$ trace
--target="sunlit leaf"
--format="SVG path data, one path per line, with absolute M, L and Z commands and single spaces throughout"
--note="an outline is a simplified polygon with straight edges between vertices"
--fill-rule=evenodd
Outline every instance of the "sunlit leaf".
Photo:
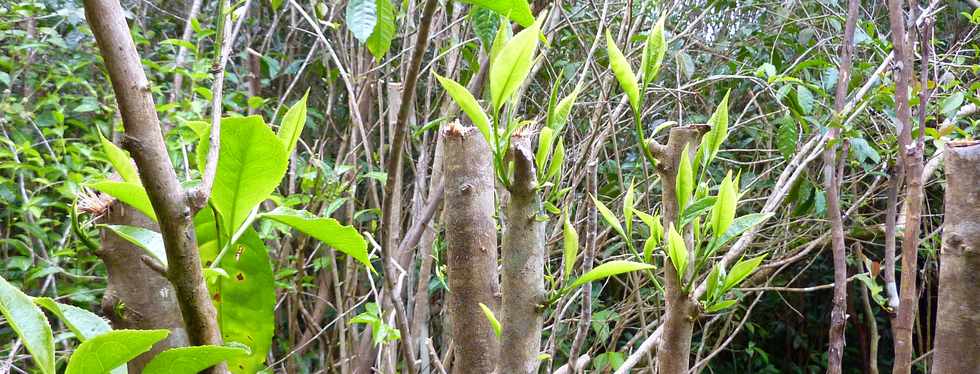
M 589 195 L 592 199 L 603 218 L 610 227 L 612 227 L 622 238 L 627 239 L 626 234 L 618 219 L 612 211 L 608 208 L 600 201 L 593 196 Z
M 643 86 L 645 87 L 655 78 L 659 71 L 667 48 L 667 42 L 664 31 L 664 25 L 667 15 L 666 13 L 660 17 L 655 25 L 650 31 L 643 49 L 641 61 L 641 65 L 643 77 Z
M 65 374 L 85 374 L 106 373 L 117 367 L 150 350 L 155 343 L 169 336 L 170 330 L 160 329 L 162 330 L 114 330 L 94 337 L 81 343 L 70 357 Z
M 520 87 L 530 73 L 538 43 L 538 35 L 540 31 L 540 19 L 530 26 L 518 33 L 514 37 L 507 41 L 503 48 L 491 63 L 489 70 L 489 83 L 494 112 L 498 111 L 512 96 Z
M 492 144 L 492 134 L 491 136 L 492 127 L 489 119 L 473 95 L 463 86 L 451 79 L 435 74 L 438 81 L 450 96 L 469 118 L 474 125 L 481 133 L 488 144 Z
M 490 324 L 495 335 L 499 338 L 502 332 L 502 327 L 500 323 L 494 314 L 492 310 L 482 303 L 479 303 L 479 305 Z
M 154 259 L 166 267 L 168 264 L 164 242 L 161 234 L 151 230 L 140 227 L 121 225 L 103 225 L 122 238 L 143 249 Z
M 280 207 L 270 212 L 261 214 L 261 216 L 290 226 L 319 240 L 337 250 L 348 255 L 373 270 L 367 251 L 367 243 L 362 236 L 354 227 L 343 225 L 337 220 L 332 218 L 316 217 L 305 211 L 300 211 L 284 207 Z
M 307 102 L 309 94 L 309 89 L 303 97 L 289 108 L 283 118 L 277 133 L 277 137 L 283 142 L 287 154 L 291 154 L 295 148 L 299 138 L 305 126 L 307 119 Z
M 667 255 L 674 267 L 680 280 L 684 280 L 685 273 L 688 263 L 688 253 L 683 236 L 678 233 L 673 225 L 670 225 L 667 235 Z
M 761 255 L 754 258 L 746 260 L 741 260 L 732 267 L 726 278 L 722 290 L 726 291 L 741 284 L 741 282 L 755 271 L 767 255 Z
M 563 259 L 564 273 L 566 277 L 570 277 L 578 255 L 579 247 L 579 237 L 577 232 L 571 223 L 567 213 L 563 222 Z
M 211 345 L 171 348 L 156 355 L 143 369 L 143 374 L 195 374 L 229 359 L 249 355 L 249 350 L 245 345 L 237 345 L 217 346 Z
M 142 185 L 136 183 L 109 181 L 107 180 L 90 184 L 90 187 L 111 196 L 120 201 L 134 208 L 155 221 L 156 217 L 148 195 Z
M 628 61 L 616 45 L 608 29 L 606 33 L 607 49 L 609 57 L 609 64 L 618 82 L 628 97 L 631 106 L 635 112 L 639 112 L 640 93 L 637 79 Z
M 137 170 L 131 159 L 127 153 L 100 134 L 99 135 L 101 144 L 106 155 L 115 170 L 125 182 L 136 184 L 141 184 Z
M 527 0 L 460 0 L 460 2 L 478 5 L 493 10 L 499 14 L 509 18 L 522 26 L 527 27 L 534 23 L 535 19 L 531 13 L 531 9 Z
M 641 270 L 655 269 L 654 265 L 621 260 L 613 260 L 605 263 L 596 267 L 578 278 L 570 285 L 565 289 L 573 289 L 577 287 L 596 280 L 602 279 L 621 274 Z
M 7 280 L 0 276 L 0 312 L 3 316 L 7 324 L 20 338 L 39 370 L 45 374 L 55 374 L 55 367 L 54 342 L 51 328 L 44 314 L 34 303 L 31 298 L 6 281 Z
M 711 222 L 712 231 L 716 236 L 726 232 L 734 219 L 736 210 L 736 206 L 738 198 L 738 192 L 732 181 L 730 170 L 723 180 L 720 186 L 716 201 L 712 209 Z

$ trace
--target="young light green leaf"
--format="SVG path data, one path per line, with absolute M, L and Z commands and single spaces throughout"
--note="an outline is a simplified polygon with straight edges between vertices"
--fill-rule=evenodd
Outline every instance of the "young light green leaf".
M 55 374 L 55 355 L 52 331 L 44 314 L 33 302 L 31 298 L 6 281 L 3 277 L 0 277 L 0 311 L 7 323 L 20 338 L 40 371 L 45 374 Z
M 616 45 L 608 29 L 606 33 L 607 49 L 610 67 L 621 87 L 627 95 L 631 106 L 635 113 L 639 111 L 640 93 L 637 79 L 628 61 Z
M 705 313 L 715 313 L 729 308 L 733 306 L 738 302 L 734 299 L 730 299 L 728 300 L 719 301 L 709 306 L 705 309 Z
M 706 292 L 703 298 L 709 302 L 714 300 L 721 295 L 717 294 L 723 286 L 725 276 L 724 271 L 720 264 L 716 263 L 712 268 L 706 280 Z
M 560 132 L 564 127 L 567 122 L 568 117 L 580 91 L 580 87 L 576 87 L 573 92 L 559 101 L 555 107 L 553 115 L 550 122 L 546 125 L 551 128 L 560 133 Z
M 620 260 L 610 261 L 598 266 L 580 277 L 565 289 L 570 290 L 574 288 L 596 280 L 602 279 L 621 274 L 641 270 L 655 269 L 655 266 L 649 264 Z
M 307 119 L 307 102 L 309 94 L 309 89 L 301 99 L 291 106 L 284 116 L 278 130 L 277 135 L 285 147 L 287 155 L 292 153 L 296 146 L 299 138 L 305 126 Z
M 739 285 L 745 279 L 755 271 L 767 255 L 764 254 L 748 260 L 742 260 L 735 264 L 727 276 L 725 280 L 722 292 L 729 290 L 734 287 Z
M 143 249 L 154 259 L 161 263 L 164 267 L 168 266 L 166 252 L 163 239 L 161 234 L 151 230 L 140 227 L 121 225 L 103 225 L 122 238 Z
M 659 71 L 667 48 L 667 42 L 664 31 L 664 25 L 667 15 L 665 12 L 658 20 L 654 27 L 649 33 L 643 49 L 641 61 L 643 85 L 645 87 L 655 78 Z
M 499 22 L 498 28 L 493 41 L 491 45 L 488 57 L 490 58 L 487 60 L 493 62 L 503 49 L 512 36 L 511 26 L 509 22 Z
M 358 40 L 363 43 L 370 37 L 378 21 L 377 4 L 375 0 L 351 0 L 347 3 L 346 12 L 346 19 L 347 27 Z
M 148 196 L 142 185 L 136 183 L 111 181 L 107 180 L 105 181 L 97 182 L 89 185 L 90 187 L 113 197 L 134 208 L 155 221 L 156 217 Z
M 577 232 L 571 223 L 567 212 L 563 222 L 563 263 L 564 273 L 566 278 L 570 277 L 578 255 L 579 245 L 579 237 Z
M 565 150 L 564 143 L 562 138 L 558 138 L 558 143 L 555 148 L 553 156 L 549 165 L 548 171 L 545 177 L 544 181 L 553 181 L 556 185 L 558 182 L 552 179 L 560 175 L 559 174 L 561 170 L 565 155 Z
M 70 357 L 65 374 L 83 374 L 106 373 L 145 352 L 150 350 L 155 343 L 167 337 L 171 331 L 164 329 L 159 330 L 116 330 L 104 333 L 81 343 Z
M 485 113 L 471 93 L 463 86 L 451 79 L 435 74 L 438 81 L 450 96 L 464 112 L 481 133 L 484 137 L 488 144 L 492 144 L 491 126 L 490 121 Z
M 630 185 L 624 197 L 624 203 L 623 210 L 625 226 L 625 230 L 628 237 L 632 235 L 632 228 L 633 214 L 635 206 L 634 183 L 631 179 Z
M 283 207 L 279 207 L 269 213 L 264 213 L 259 217 L 268 218 L 290 226 L 321 241 L 339 251 L 345 253 L 374 271 L 367 253 L 367 243 L 359 232 L 351 226 L 345 226 L 332 218 L 316 217 L 307 212 Z
M 500 338 L 502 331 L 502 327 L 500 323 L 496 317 L 491 309 L 482 303 L 478 303 L 483 312 L 490 324 L 495 335 Z
M 542 176 L 546 172 L 545 165 L 551 152 L 555 133 L 554 130 L 548 127 L 545 127 L 540 130 L 538 138 L 538 145 L 535 157 L 536 168 Z
M 667 235 L 667 255 L 674 267 L 680 280 L 684 280 L 685 273 L 688 263 L 688 254 L 684 239 L 676 230 L 672 223 L 669 227 Z
M 653 254 L 656 248 L 659 244 L 659 239 L 655 235 L 651 234 L 644 242 L 643 251 L 643 257 L 645 262 L 652 264 L 653 262 Z
M 539 39 L 540 25 L 542 16 L 531 25 L 517 34 L 507 42 L 491 63 L 489 73 L 489 80 L 491 96 L 494 111 L 497 112 L 505 104 L 524 82 L 531 70 Z
M 224 346 L 218 346 L 210 345 L 173 348 L 166 350 L 157 355 L 144 367 L 143 374 L 194 374 L 232 358 L 246 356 L 250 354 L 248 347 L 240 344 L 231 344 Z
M 131 159 L 127 153 L 100 134 L 99 135 L 101 144 L 106 155 L 109 161 L 115 170 L 125 182 L 136 184 L 141 184 L 137 170 Z
M 590 195 L 596 206 L 603 218 L 619 235 L 625 239 L 628 239 L 625 232 L 618 219 L 613 212 L 609 209 L 600 201 L 594 197 L 595 196 Z
M 706 147 L 702 151 L 705 155 L 702 160 L 702 165 L 707 166 L 717 154 L 728 135 L 729 119 L 728 106 L 730 91 L 728 91 L 709 119 L 707 124 L 712 128 L 704 137 Z
M 384 57 L 390 48 L 391 44 L 396 32 L 395 15 L 395 11 L 393 6 L 389 0 L 376 0 L 377 20 L 373 31 L 365 43 L 365 45 L 378 63 Z
M 738 197 L 738 192 L 732 181 L 730 170 L 721 183 L 715 203 L 712 209 L 711 224 L 712 231 L 715 236 L 725 233 L 734 219 Z
M 694 174 L 689 152 L 689 144 L 684 146 L 685 147 L 682 153 L 676 178 L 676 197 L 679 210 L 682 215 L 686 208 L 694 189 Z
M 490 9 L 499 14 L 509 18 L 522 26 L 527 27 L 534 23 L 535 19 L 531 13 L 531 9 L 527 0 L 461 0 L 461 2 L 471 4 L 478 5 Z

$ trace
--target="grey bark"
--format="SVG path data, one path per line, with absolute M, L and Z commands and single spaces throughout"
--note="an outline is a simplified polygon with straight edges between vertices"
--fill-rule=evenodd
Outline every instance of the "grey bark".
M 945 168 L 947 177 L 943 238 L 940 262 L 939 292 L 935 344 L 932 374 L 975 372 L 980 366 L 980 314 L 980 237 L 980 150 L 980 141 L 949 143 L 946 148 Z
M 514 172 L 509 189 L 509 200 L 505 209 L 505 227 L 502 250 L 503 326 L 500 357 L 500 373 L 530 374 L 538 371 L 543 319 L 543 306 L 546 297 L 544 285 L 545 239 L 545 221 L 537 218 L 541 211 L 541 202 L 537 187 L 534 156 L 530 147 L 530 137 L 525 133 L 517 133 L 512 138 L 511 154 Z
M 455 362 L 452 366 L 454 373 L 467 374 L 478 374 L 494 372 L 499 344 L 489 321 L 480 307 L 480 302 L 493 310 L 498 310 L 496 301 L 499 290 L 497 268 L 497 233 L 494 218 L 494 174 L 489 147 L 479 132 L 474 127 L 464 128 L 457 123 L 451 123 L 444 132 L 445 221 L 447 250 L 446 261 L 448 272 L 449 294 L 449 310 L 452 315 L 452 335 L 455 346 Z

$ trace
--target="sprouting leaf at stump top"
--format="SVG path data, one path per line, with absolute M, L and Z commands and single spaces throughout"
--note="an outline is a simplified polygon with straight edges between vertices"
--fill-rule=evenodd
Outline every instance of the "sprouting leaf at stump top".
M 730 91 L 728 91 L 716 108 L 714 112 L 707 122 L 712 129 L 705 135 L 702 144 L 704 145 L 702 151 L 704 153 L 703 160 L 703 165 L 708 165 L 717 154 L 728 135 L 729 123 L 729 109 L 728 111 Z
M 463 86 L 451 79 L 434 74 L 441 85 L 455 102 L 463 111 L 484 137 L 488 144 L 492 143 L 491 125 L 489 119 L 474 96 Z
M 681 156 L 676 177 L 676 199 L 679 212 L 683 213 L 686 208 L 694 190 L 694 173 L 692 164 L 690 159 L 689 146 L 691 145 L 687 144 L 684 149 Z
M 540 25 L 542 16 L 531 25 L 517 34 L 507 42 L 490 64 L 489 73 L 489 82 L 492 102 L 494 111 L 498 111 L 508 101 L 524 82 L 531 70 L 539 39 Z
M 714 205 L 712 209 L 711 224 L 713 235 L 719 236 L 725 233 L 733 221 L 735 216 L 736 206 L 738 198 L 738 194 L 732 178 L 730 170 L 719 187 L 719 191 Z
M 21 339 L 38 368 L 45 374 L 55 374 L 55 355 L 53 335 L 47 319 L 39 308 L 35 305 L 30 296 L 26 295 L 0 276 L 0 311 L 7 323 Z
M 628 239 L 626 234 L 623 228 L 618 219 L 613 212 L 594 196 L 590 196 L 600 213 L 604 220 L 623 238 Z
M 361 234 L 354 227 L 343 225 L 333 218 L 316 217 L 307 212 L 280 207 L 270 212 L 262 214 L 261 216 L 290 226 L 321 241 L 339 251 L 352 257 L 373 271 L 367 251 L 367 243 Z
M 755 271 L 766 256 L 765 254 L 751 259 L 740 261 L 732 267 L 725 280 L 723 290 L 726 291 L 741 284 L 741 282 Z
M 99 335 L 80 344 L 70 358 L 65 374 L 87 374 L 106 373 L 145 352 L 150 350 L 155 343 L 169 336 L 169 330 L 116 330 Z
M 172 348 L 164 351 L 153 358 L 144 368 L 142 374 L 194 374 L 234 357 L 247 356 L 250 352 L 247 346 L 239 344 L 231 344 L 224 346 L 218 346 L 210 345 Z

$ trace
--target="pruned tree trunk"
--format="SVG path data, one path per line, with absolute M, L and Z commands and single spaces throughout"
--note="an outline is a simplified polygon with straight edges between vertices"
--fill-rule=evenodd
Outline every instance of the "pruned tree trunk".
M 135 160 L 140 177 L 158 219 L 166 250 L 168 263 L 167 277 L 174 286 L 191 345 L 222 345 L 222 340 L 214 306 L 203 278 L 190 205 L 191 196 L 182 189 L 167 152 L 149 85 L 122 9 L 118 0 L 84 0 L 86 17 L 96 38 L 111 81 L 125 130 L 124 144 Z M 214 372 L 227 371 L 221 364 Z
M 538 192 L 534 156 L 530 147 L 530 136 L 520 131 L 512 137 L 510 150 L 514 171 L 509 190 L 509 200 L 505 209 L 505 227 L 502 250 L 503 324 L 499 373 L 529 374 L 538 372 L 543 316 L 543 306 L 546 297 L 544 285 L 545 239 L 545 221 L 538 218 L 541 211 L 541 200 Z
M 980 207 L 980 141 L 966 141 L 947 144 L 945 166 L 947 178 L 943 238 L 940 262 L 939 294 L 932 374 L 976 372 L 980 365 L 980 286 Z
M 833 305 L 831 315 L 831 326 L 829 330 L 828 373 L 837 374 L 842 373 L 842 361 L 845 338 L 847 295 L 847 269 L 844 231 L 840 200 L 840 182 L 837 171 L 838 159 L 837 155 L 838 145 L 834 141 L 840 134 L 840 128 L 832 128 L 829 133 L 829 144 L 823 151 L 823 170 L 827 204 L 827 213 L 831 226 L 831 230 L 834 272 L 834 284 Z M 859 5 L 857 0 L 849 0 L 844 37 L 841 43 L 841 59 L 838 71 L 838 80 L 835 95 L 834 109 L 837 116 L 841 116 L 847 97 L 848 84 L 850 77 L 851 57 L 853 53 L 853 38 Z
M 676 269 L 669 264 L 664 266 L 665 272 L 665 319 L 657 356 L 657 364 L 660 374 L 686 374 L 689 369 L 689 359 L 694 323 L 699 313 L 698 302 L 683 288 L 683 283 L 687 278 L 686 274 L 677 274 Z M 660 176 L 662 188 L 663 225 L 665 228 L 677 223 L 680 210 L 676 196 L 676 186 L 678 167 L 684 150 L 687 146 L 692 160 L 702 133 L 695 126 L 671 128 L 667 145 L 651 144 L 651 150 L 657 159 L 657 172 Z M 677 229 L 684 236 L 684 227 Z M 690 252 L 688 258 L 695 258 Z M 689 246 L 689 250 L 693 250 L 693 246 Z
M 114 233 L 108 229 L 102 229 L 101 244 L 96 254 L 104 262 L 108 276 L 106 289 L 101 304 L 102 312 L 111 322 L 114 329 L 167 329 L 172 331 L 167 338 L 155 344 L 153 348 L 127 363 L 129 374 L 139 374 L 150 360 L 159 353 L 168 348 L 186 346 L 189 342 L 174 289 L 166 278 L 144 262 L 145 251 Z M 158 230 L 157 226 L 152 220 L 133 208 L 121 202 L 114 202 L 109 206 L 104 220 L 106 224 L 126 225 Z
M 494 372 L 499 344 L 489 321 L 479 304 L 483 304 L 492 310 L 498 310 L 496 301 L 499 291 L 497 267 L 497 237 L 495 220 L 494 175 L 489 147 L 479 132 L 473 127 L 465 128 L 454 122 L 449 125 L 444 132 L 445 215 L 450 314 L 452 313 L 452 335 L 455 346 L 455 361 L 452 372 L 462 374 L 479 374 Z

